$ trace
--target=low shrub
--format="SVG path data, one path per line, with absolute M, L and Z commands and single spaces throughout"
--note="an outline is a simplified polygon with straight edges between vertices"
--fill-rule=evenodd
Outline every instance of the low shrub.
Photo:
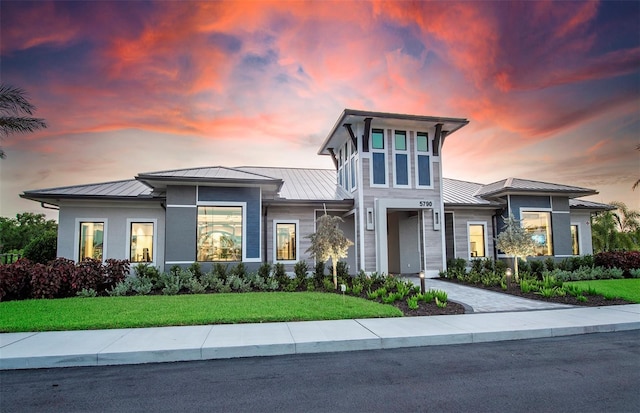
M 9 264 L 0 265 L 0 301 L 4 301 L 25 299 L 31 297 L 31 275 L 30 268 L 33 264 L 28 260 L 23 258 Z
M 640 268 L 640 251 L 615 251 L 611 252 L 603 252 L 599 253 L 594 256 L 594 262 L 596 266 L 608 268 L 618 268 L 622 270 L 624 275 L 630 277 L 630 270 Z

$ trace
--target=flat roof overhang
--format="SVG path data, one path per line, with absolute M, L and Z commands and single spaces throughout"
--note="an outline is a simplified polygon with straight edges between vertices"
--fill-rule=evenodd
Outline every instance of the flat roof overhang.
M 433 128 L 440 123 L 442 131 L 447 131 L 446 137 L 469 123 L 467 119 L 460 118 L 440 117 L 368 111 L 345 109 L 336 122 L 318 151 L 318 155 L 331 155 L 330 149 L 337 147 L 338 143 L 350 137 L 349 133 L 344 127 L 345 124 L 352 124 L 362 122 L 370 118 L 374 127 L 376 120 L 383 120 L 385 125 L 416 129 L 426 129 Z

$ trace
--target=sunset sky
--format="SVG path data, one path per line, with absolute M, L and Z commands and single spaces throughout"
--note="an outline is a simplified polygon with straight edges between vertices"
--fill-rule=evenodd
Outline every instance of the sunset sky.
M 412 2 L 342 1 L 212 2 L 162 1 L 16 2 L 4 0 L 0 4 L 0 81 L 24 88 L 49 128 L 29 135 L 11 135 L 1 142 L 8 158 L 0 161 L 0 216 L 12 216 L 21 211 L 56 214 L 18 196 L 24 190 L 129 179 L 142 172 L 202 166 L 279 166 L 332 168 L 332 160 L 315 153 L 344 108 L 363 110 L 467 118 L 470 124 L 447 139 L 443 152 L 444 176 L 487 184 L 510 176 L 594 188 L 601 193 L 589 199 L 601 202 L 622 201 L 634 209 L 640 209 L 640 188 L 632 191 L 632 185 L 640 176 L 640 131 L 640 1 Z

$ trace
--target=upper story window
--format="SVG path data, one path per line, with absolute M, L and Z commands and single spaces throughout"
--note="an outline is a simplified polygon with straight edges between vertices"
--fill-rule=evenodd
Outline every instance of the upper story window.
M 394 167 L 395 171 L 394 176 L 394 186 L 399 187 L 409 187 L 409 153 L 407 133 L 406 131 L 397 131 L 394 132 Z
M 131 222 L 130 225 L 130 240 L 129 238 L 130 250 L 129 261 L 132 263 L 150 263 L 154 261 L 154 222 Z
M 381 129 L 372 129 L 371 136 L 371 186 L 387 187 L 387 174 L 386 167 L 387 163 L 386 158 L 385 140 L 384 131 Z
M 521 211 L 521 224 L 532 237 L 536 244 L 534 251 L 534 255 L 539 256 L 553 256 L 552 234 L 551 217 L 551 212 L 543 211 Z
M 432 188 L 432 178 L 431 180 L 432 172 L 431 157 L 430 155 L 428 135 L 426 132 L 416 132 L 416 157 L 415 161 L 416 169 L 416 186 L 419 188 Z
M 352 191 L 356 189 L 357 185 L 357 160 L 356 158 L 357 148 L 353 147 L 350 143 L 348 144 L 351 148 L 349 160 L 350 180 L 350 187 Z
M 104 236 L 105 222 L 79 222 L 79 253 L 78 260 L 81 261 L 87 258 L 97 259 L 98 260 L 103 261 L 104 243 Z
M 209 262 L 212 261 L 241 261 L 242 257 L 243 215 L 242 206 L 228 206 L 199 206 L 197 220 L 197 261 Z

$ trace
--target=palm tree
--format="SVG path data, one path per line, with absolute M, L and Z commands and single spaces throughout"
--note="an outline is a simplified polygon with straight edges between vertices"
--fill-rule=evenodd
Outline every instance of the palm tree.
M 595 216 L 592 223 L 592 230 L 593 246 L 594 252 L 600 252 L 620 250 L 640 250 L 640 212 L 629 209 L 624 202 L 614 201 L 609 204 L 617 209 L 614 211 L 605 211 Z
M 43 119 L 31 117 L 36 107 L 28 101 L 26 92 L 23 89 L 4 84 L 0 84 L 0 140 L 12 133 L 25 133 L 48 127 Z M 5 158 L 5 153 L 0 147 L 0 159 Z

